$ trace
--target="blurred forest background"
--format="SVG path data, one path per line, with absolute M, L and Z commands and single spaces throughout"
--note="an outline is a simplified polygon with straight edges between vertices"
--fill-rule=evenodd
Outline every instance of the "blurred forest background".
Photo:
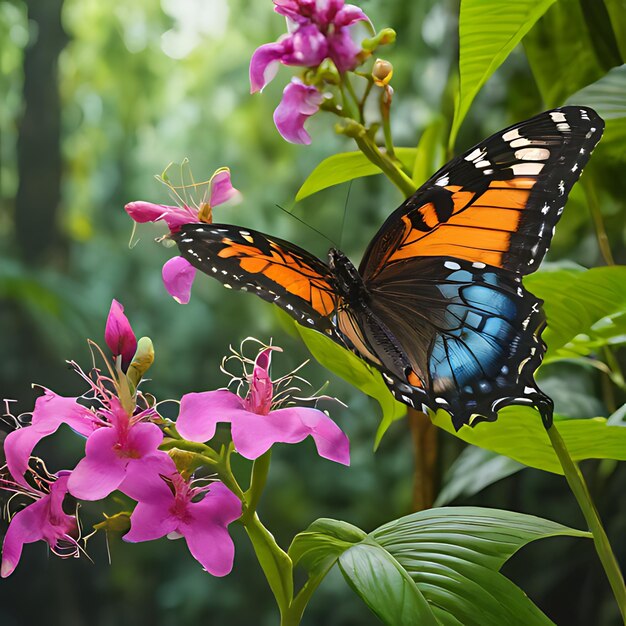
M 277 208 L 278 204 L 337 241 L 346 214 L 340 246 L 356 261 L 381 222 L 403 198 L 381 175 L 326 190 L 294 205 L 295 192 L 316 164 L 329 154 L 354 147 L 332 131 L 334 120 L 320 113 L 308 123 L 313 142 L 309 147 L 286 144 L 270 120 L 291 70 L 285 68 L 262 95 L 249 96 L 248 63 L 254 49 L 284 33 L 284 21 L 272 11 L 272 2 L 233 0 L 0 0 L 0 398 L 11 398 L 13 413 L 32 410 L 36 382 L 68 396 L 83 393 L 81 381 L 66 368 L 65 358 L 90 366 L 86 337 L 102 343 L 105 319 L 112 297 L 122 302 L 137 334 L 151 336 L 157 357 L 147 389 L 162 399 L 226 384 L 218 365 L 229 347 L 252 335 L 286 349 L 275 361 L 276 372 L 287 372 L 309 356 L 300 341 L 285 329 L 271 306 L 245 294 L 224 291 L 215 281 L 197 280 L 190 305 L 180 306 L 164 292 L 159 268 L 172 253 L 153 241 L 164 232 L 163 224 L 142 226 L 130 248 L 132 225 L 122 206 L 133 199 L 168 203 L 167 190 L 153 178 L 169 163 L 189 158 L 198 180 L 226 164 L 245 201 L 233 208 L 218 209 L 216 219 L 252 227 L 291 240 L 324 258 L 329 242 Z M 234 572 L 224 580 L 210 577 L 176 541 L 127 545 L 111 537 L 109 566 L 105 536 L 97 535 L 88 546 L 94 562 L 52 559 L 41 542 L 27 547 L 16 573 L 0 583 L 0 625 L 7 626 L 38 624 L 73 626 L 190 626 L 198 624 L 273 625 L 277 618 L 272 599 L 241 528 L 233 526 L 237 549 Z M 375 455 L 372 448 L 380 410 L 377 404 L 313 362 L 304 371 L 315 387 L 329 379 L 329 391 L 350 406 L 332 414 L 352 440 L 352 468 L 343 468 L 316 457 L 311 443 L 277 449 L 261 514 L 283 547 L 316 517 L 339 517 L 368 530 L 411 510 L 413 451 L 405 419 L 394 424 Z M 502 127 L 555 105 L 621 62 L 626 42 L 607 29 L 606 5 L 596 0 L 559 0 L 480 92 L 461 130 L 456 149 L 464 149 Z M 394 134 L 397 145 L 415 146 L 423 129 L 437 114 L 451 115 L 449 91 L 458 53 L 458 0 L 364 0 L 359 3 L 377 26 L 395 28 L 398 42 L 383 53 L 394 64 Z M 504 570 L 558 625 L 586 626 L 618 624 L 608 586 L 590 543 L 560 537 L 526 547 Z M 462 458 L 481 467 L 470 483 L 510 474 L 474 495 L 460 494 L 453 502 L 513 509 L 583 528 L 583 521 L 562 477 L 518 467 L 511 461 L 474 450 Z M 560 363 L 542 368 L 541 385 L 555 400 L 558 412 L 571 417 L 609 416 L 624 400 L 608 393 L 599 370 Z M 604 263 L 582 189 L 577 185 L 560 223 L 547 261 L 589 267 Z M 626 262 L 624 158 L 599 149 L 591 164 L 611 250 L 617 262 Z M 583 464 L 614 547 L 623 563 L 626 551 L 626 466 L 592 460 Z M 375 619 L 336 573 L 325 580 L 307 612 L 303 623 L 348 626 L 375 623 Z M 443 479 L 465 444 L 441 431 L 438 475 Z M 79 455 L 61 434 L 45 444 L 52 469 Z M 552 83 L 550 59 L 567 73 Z

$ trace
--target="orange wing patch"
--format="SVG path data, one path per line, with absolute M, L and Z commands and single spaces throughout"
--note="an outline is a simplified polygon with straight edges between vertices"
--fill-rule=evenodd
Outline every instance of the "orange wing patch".
M 236 258 L 244 271 L 253 274 L 262 274 L 268 279 L 279 285 L 292 294 L 305 300 L 319 313 L 324 316 L 331 314 L 336 307 L 335 299 L 329 290 L 326 280 L 311 268 L 300 262 L 296 256 L 274 244 L 270 244 L 271 255 L 263 255 L 257 247 L 230 242 L 228 246 L 219 251 L 218 256 L 225 258 Z
M 509 250 L 511 234 L 517 231 L 523 212 L 526 208 L 531 191 L 536 182 L 534 177 L 518 177 L 507 181 L 492 181 L 488 189 L 481 194 L 463 190 L 460 186 L 450 185 L 444 188 L 450 192 L 454 207 L 448 220 L 439 222 L 436 209 L 431 202 L 417 208 L 422 226 L 426 226 L 429 230 L 415 228 L 409 214 L 402 217 L 404 232 L 400 244 L 386 262 L 392 262 L 419 256 L 450 256 L 474 262 L 481 262 L 491 266 L 502 267 L 504 253 Z

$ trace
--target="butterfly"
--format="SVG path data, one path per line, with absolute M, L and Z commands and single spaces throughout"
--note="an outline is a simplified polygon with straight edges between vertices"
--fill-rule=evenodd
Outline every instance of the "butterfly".
M 288 241 L 233 225 L 197 223 L 184 225 L 172 235 L 186 261 L 229 288 L 252 292 L 282 308 L 300 324 L 322 332 L 378 369 L 395 397 L 411 407 L 447 410 L 457 431 L 462 425 L 495 420 L 499 409 L 512 403 L 535 406 L 547 427 L 552 421 L 553 402 L 539 388 L 533 378 L 547 348 L 540 337 L 546 323 L 541 301 L 523 287 L 522 277 L 536 270 L 545 256 L 568 195 L 603 133 L 604 121 L 590 108 L 568 106 L 548 111 L 499 132 L 447 163 L 387 218 L 368 246 L 358 269 L 339 249 L 330 249 L 327 263 Z

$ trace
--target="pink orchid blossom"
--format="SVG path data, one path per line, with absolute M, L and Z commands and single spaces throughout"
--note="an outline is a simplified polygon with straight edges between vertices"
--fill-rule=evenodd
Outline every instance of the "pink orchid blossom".
M 47 389 L 36 401 L 30 425 L 22 427 L 8 434 L 3 445 L 8 468 L 17 483 L 23 486 L 29 485 L 24 476 L 28 469 L 29 460 L 34 448 L 40 440 L 56 432 L 61 424 L 67 424 L 76 432 L 86 438 L 86 456 L 78 463 L 69 480 L 69 490 L 75 497 L 86 500 L 97 500 L 105 497 L 118 488 L 127 474 L 147 455 L 167 455 L 157 450 L 163 439 L 162 431 L 151 420 L 159 415 L 156 410 L 149 408 L 130 415 L 124 410 L 118 398 L 108 391 L 105 380 L 100 375 L 92 387 L 95 397 L 88 400 L 97 402 L 97 408 L 89 409 L 78 402 L 79 398 L 62 397 Z
M 226 527 L 241 516 L 242 508 L 240 500 L 220 482 L 214 482 L 204 486 L 195 486 L 181 476 L 171 458 L 164 458 L 152 457 L 146 460 L 144 467 L 146 471 L 130 474 L 124 485 L 124 492 L 138 502 L 130 518 L 131 530 L 122 538 L 129 542 L 140 542 L 153 540 L 168 536 L 173 538 L 184 537 L 192 556 L 213 576 L 224 576 L 231 571 L 234 557 L 234 545 Z
M 370 21 L 365 12 L 353 5 L 345 5 L 344 0 L 275 0 L 275 12 L 287 17 L 291 32 L 280 38 L 277 42 L 263 45 L 256 50 L 251 59 L 250 72 L 251 93 L 262 90 L 276 75 L 279 64 L 304 67 L 317 67 L 326 58 L 331 58 L 339 71 L 343 72 L 354 69 L 359 63 L 360 47 L 351 40 L 350 27 L 360 21 Z
M 137 347 L 137 340 L 129 321 L 124 313 L 124 308 L 117 300 L 113 300 L 111 306 L 106 322 L 105 333 L 105 341 L 112 352 L 114 359 L 121 355 L 121 362 L 122 370 L 126 371 L 136 353 Z
M 294 77 L 284 90 L 282 99 L 275 111 L 273 116 L 276 127 L 284 139 L 292 143 L 305 144 L 311 144 L 311 137 L 304 127 L 305 121 L 319 110 L 320 105 L 323 100 L 323 96 L 315 87 L 307 85 Z
M 249 389 L 247 396 L 242 398 L 226 389 L 201 393 L 190 393 L 182 397 L 177 425 L 178 432 L 185 438 L 192 441 L 203 442 L 210 440 L 215 434 L 217 423 L 230 423 L 232 440 L 236 450 L 247 459 L 256 459 L 267 451 L 275 443 L 299 443 L 310 435 L 314 441 L 320 456 L 345 465 L 349 465 L 349 442 L 347 437 L 325 413 L 315 408 L 293 407 L 273 409 L 273 383 L 269 375 L 269 368 L 272 348 L 260 352 L 248 381 Z
M 47 491 L 30 487 L 17 489 L 7 481 L 3 481 L 3 488 L 30 496 L 35 500 L 14 515 L 11 520 L 3 542 L 0 576 L 5 579 L 14 571 L 20 560 L 24 544 L 31 543 L 41 540 L 46 541 L 54 553 L 60 555 L 62 550 L 68 546 L 71 548 L 71 553 L 64 556 L 72 556 L 78 554 L 78 546 L 75 536 L 79 533 L 75 516 L 65 513 L 62 507 L 64 497 L 68 492 L 67 485 L 71 472 L 63 471 L 58 473 L 58 477 L 55 482 L 51 482 Z
M 125 210 L 132 219 L 138 223 L 165 221 L 171 232 L 176 232 L 182 225 L 199 221 L 210 222 L 210 216 L 212 208 L 236 198 L 241 194 L 231 185 L 230 169 L 224 167 L 217 170 L 212 176 L 209 182 L 210 193 L 208 203 L 204 203 L 198 208 L 186 205 L 178 206 L 161 205 L 142 201 L 131 202 L 125 206 Z

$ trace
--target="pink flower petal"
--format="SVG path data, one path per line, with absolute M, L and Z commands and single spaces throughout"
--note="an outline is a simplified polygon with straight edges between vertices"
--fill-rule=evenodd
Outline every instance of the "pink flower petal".
M 271 360 L 271 354 L 274 349 L 270 347 L 260 352 L 256 359 L 251 377 L 249 389 L 245 402 L 246 408 L 254 413 L 264 415 L 268 414 L 271 409 L 273 390 L 273 386 L 269 374 L 269 368 Z
M 283 42 L 278 42 L 265 44 L 256 49 L 251 58 L 249 72 L 250 84 L 251 86 L 250 93 L 254 93 L 261 90 L 276 76 L 278 69 L 278 63 L 285 51 L 285 47 Z
M 118 434 L 114 428 L 102 427 L 92 434 L 87 441 L 86 448 L 86 456 L 78 464 L 70 476 L 68 487 L 71 494 L 79 499 L 91 501 L 102 499 L 119 487 L 125 476 L 129 458 L 120 457 L 116 452 L 115 447 L 118 443 Z
M 304 67 L 316 67 L 328 56 L 328 47 L 326 37 L 317 26 L 310 24 L 306 24 L 300 26 L 292 33 L 283 39 L 283 43 L 285 47 L 285 51 L 280 60 L 285 65 Z
M 127 439 L 127 442 L 124 448 L 131 459 L 137 459 L 157 452 L 159 446 L 163 440 L 163 433 L 159 427 L 153 423 L 144 423 L 136 423 L 130 428 Z
M 323 98 L 322 94 L 313 86 L 309 86 L 294 78 L 284 89 L 282 99 L 274 113 L 274 120 L 276 127 L 283 138 L 292 143 L 311 144 L 311 137 L 304 128 L 304 124 L 307 119 L 318 111 Z
M 198 222 L 198 217 L 197 210 L 187 206 L 180 207 L 174 206 L 155 204 L 142 201 L 136 201 L 126 204 L 125 209 L 129 216 L 137 223 L 156 222 L 161 220 L 165 221 L 172 232 L 176 230 L 183 224 Z
M 119 488 L 124 493 L 134 500 L 155 504 L 166 502 L 171 495 L 171 491 L 164 479 L 177 474 L 175 463 L 167 453 L 158 451 L 141 459 L 133 460 L 128 464 L 126 476 Z
M 124 314 L 124 307 L 117 301 L 113 299 L 107 319 L 105 330 L 105 341 L 115 357 L 122 355 L 122 370 L 126 371 L 134 356 L 137 348 L 137 340 L 128 319 Z
M 33 413 L 31 426 L 20 428 L 8 434 L 4 443 L 4 450 L 9 471 L 15 480 L 22 485 L 26 485 L 24 475 L 27 470 L 29 459 L 34 448 L 41 439 L 54 433 L 62 423 L 66 423 L 80 434 L 86 435 L 92 432 L 93 428 L 94 416 L 88 409 L 77 403 L 77 399 L 59 396 L 49 390 L 45 389 L 44 394 L 37 399 Z
M 210 573 L 215 576 L 224 576 L 232 570 L 234 555 L 234 544 L 226 529 L 227 525 L 240 517 L 241 513 L 241 501 L 221 483 L 214 483 L 204 499 L 196 503 L 189 503 L 189 512 L 191 516 L 191 521 L 180 525 L 179 530 L 186 540 L 189 550 L 196 560 Z
M 168 292 L 175 300 L 181 304 L 187 304 L 190 299 L 190 294 L 193 282 L 196 274 L 196 270 L 187 260 L 179 256 L 171 259 L 165 263 L 162 269 L 162 276 L 165 287 Z
M 327 415 L 317 409 L 309 408 L 286 408 L 275 411 L 266 416 L 253 415 L 249 413 L 240 415 L 232 423 L 231 429 L 232 439 L 236 449 L 243 456 L 250 459 L 257 458 L 267 451 L 274 443 L 283 443 L 292 444 L 300 442 L 311 434 L 321 457 L 349 466 L 349 443 L 347 437 Z
M 351 36 L 348 28 L 340 28 L 328 37 L 329 55 L 340 72 L 345 72 L 354 69 L 359 63 L 358 55 L 361 51 L 361 47 L 354 42 Z
M 58 541 L 76 530 L 76 521 L 74 517 L 65 513 L 62 508 L 63 498 L 67 492 L 68 472 L 60 472 L 57 481 L 50 485 L 50 493 L 37 500 L 14 515 L 5 536 L 2 551 L 2 563 L 0 567 L 0 576 L 4 578 L 12 573 L 19 562 L 24 544 L 44 539 L 52 547 L 56 547 Z
M 211 207 L 215 207 L 221 204 L 225 203 L 238 197 L 240 194 L 232 185 L 230 171 L 228 168 L 221 168 L 214 173 L 210 181 L 210 203 Z
M 164 496 L 163 500 L 157 503 L 151 503 L 139 502 L 136 506 L 130 518 L 131 530 L 122 537 L 126 542 L 138 542 L 154 540 L 163 537 L 176 530 L 178 523 L 178 519 L 170 513 L 169 509 L 174 503 L 174 498 L 170 491 L 169 496 L 169 501 Z
M 336 14 L 333 21 L 336 29 L 352 25 L 359 21 L 366 21 L 371 23 L 369 18 L 358 6 L 352 5 L 344 5 Z
M 181 399 L 179 415 L 176 422 L 176 428 L 182 437 L 191 441 L 202 442 L 208 441 L 214 436 L 217 423 L 224 422 L 229 422 L 243 411 L 244 401 L 235 394 L 227 390 L 218 390 L 209 392 L 185 394 Z

